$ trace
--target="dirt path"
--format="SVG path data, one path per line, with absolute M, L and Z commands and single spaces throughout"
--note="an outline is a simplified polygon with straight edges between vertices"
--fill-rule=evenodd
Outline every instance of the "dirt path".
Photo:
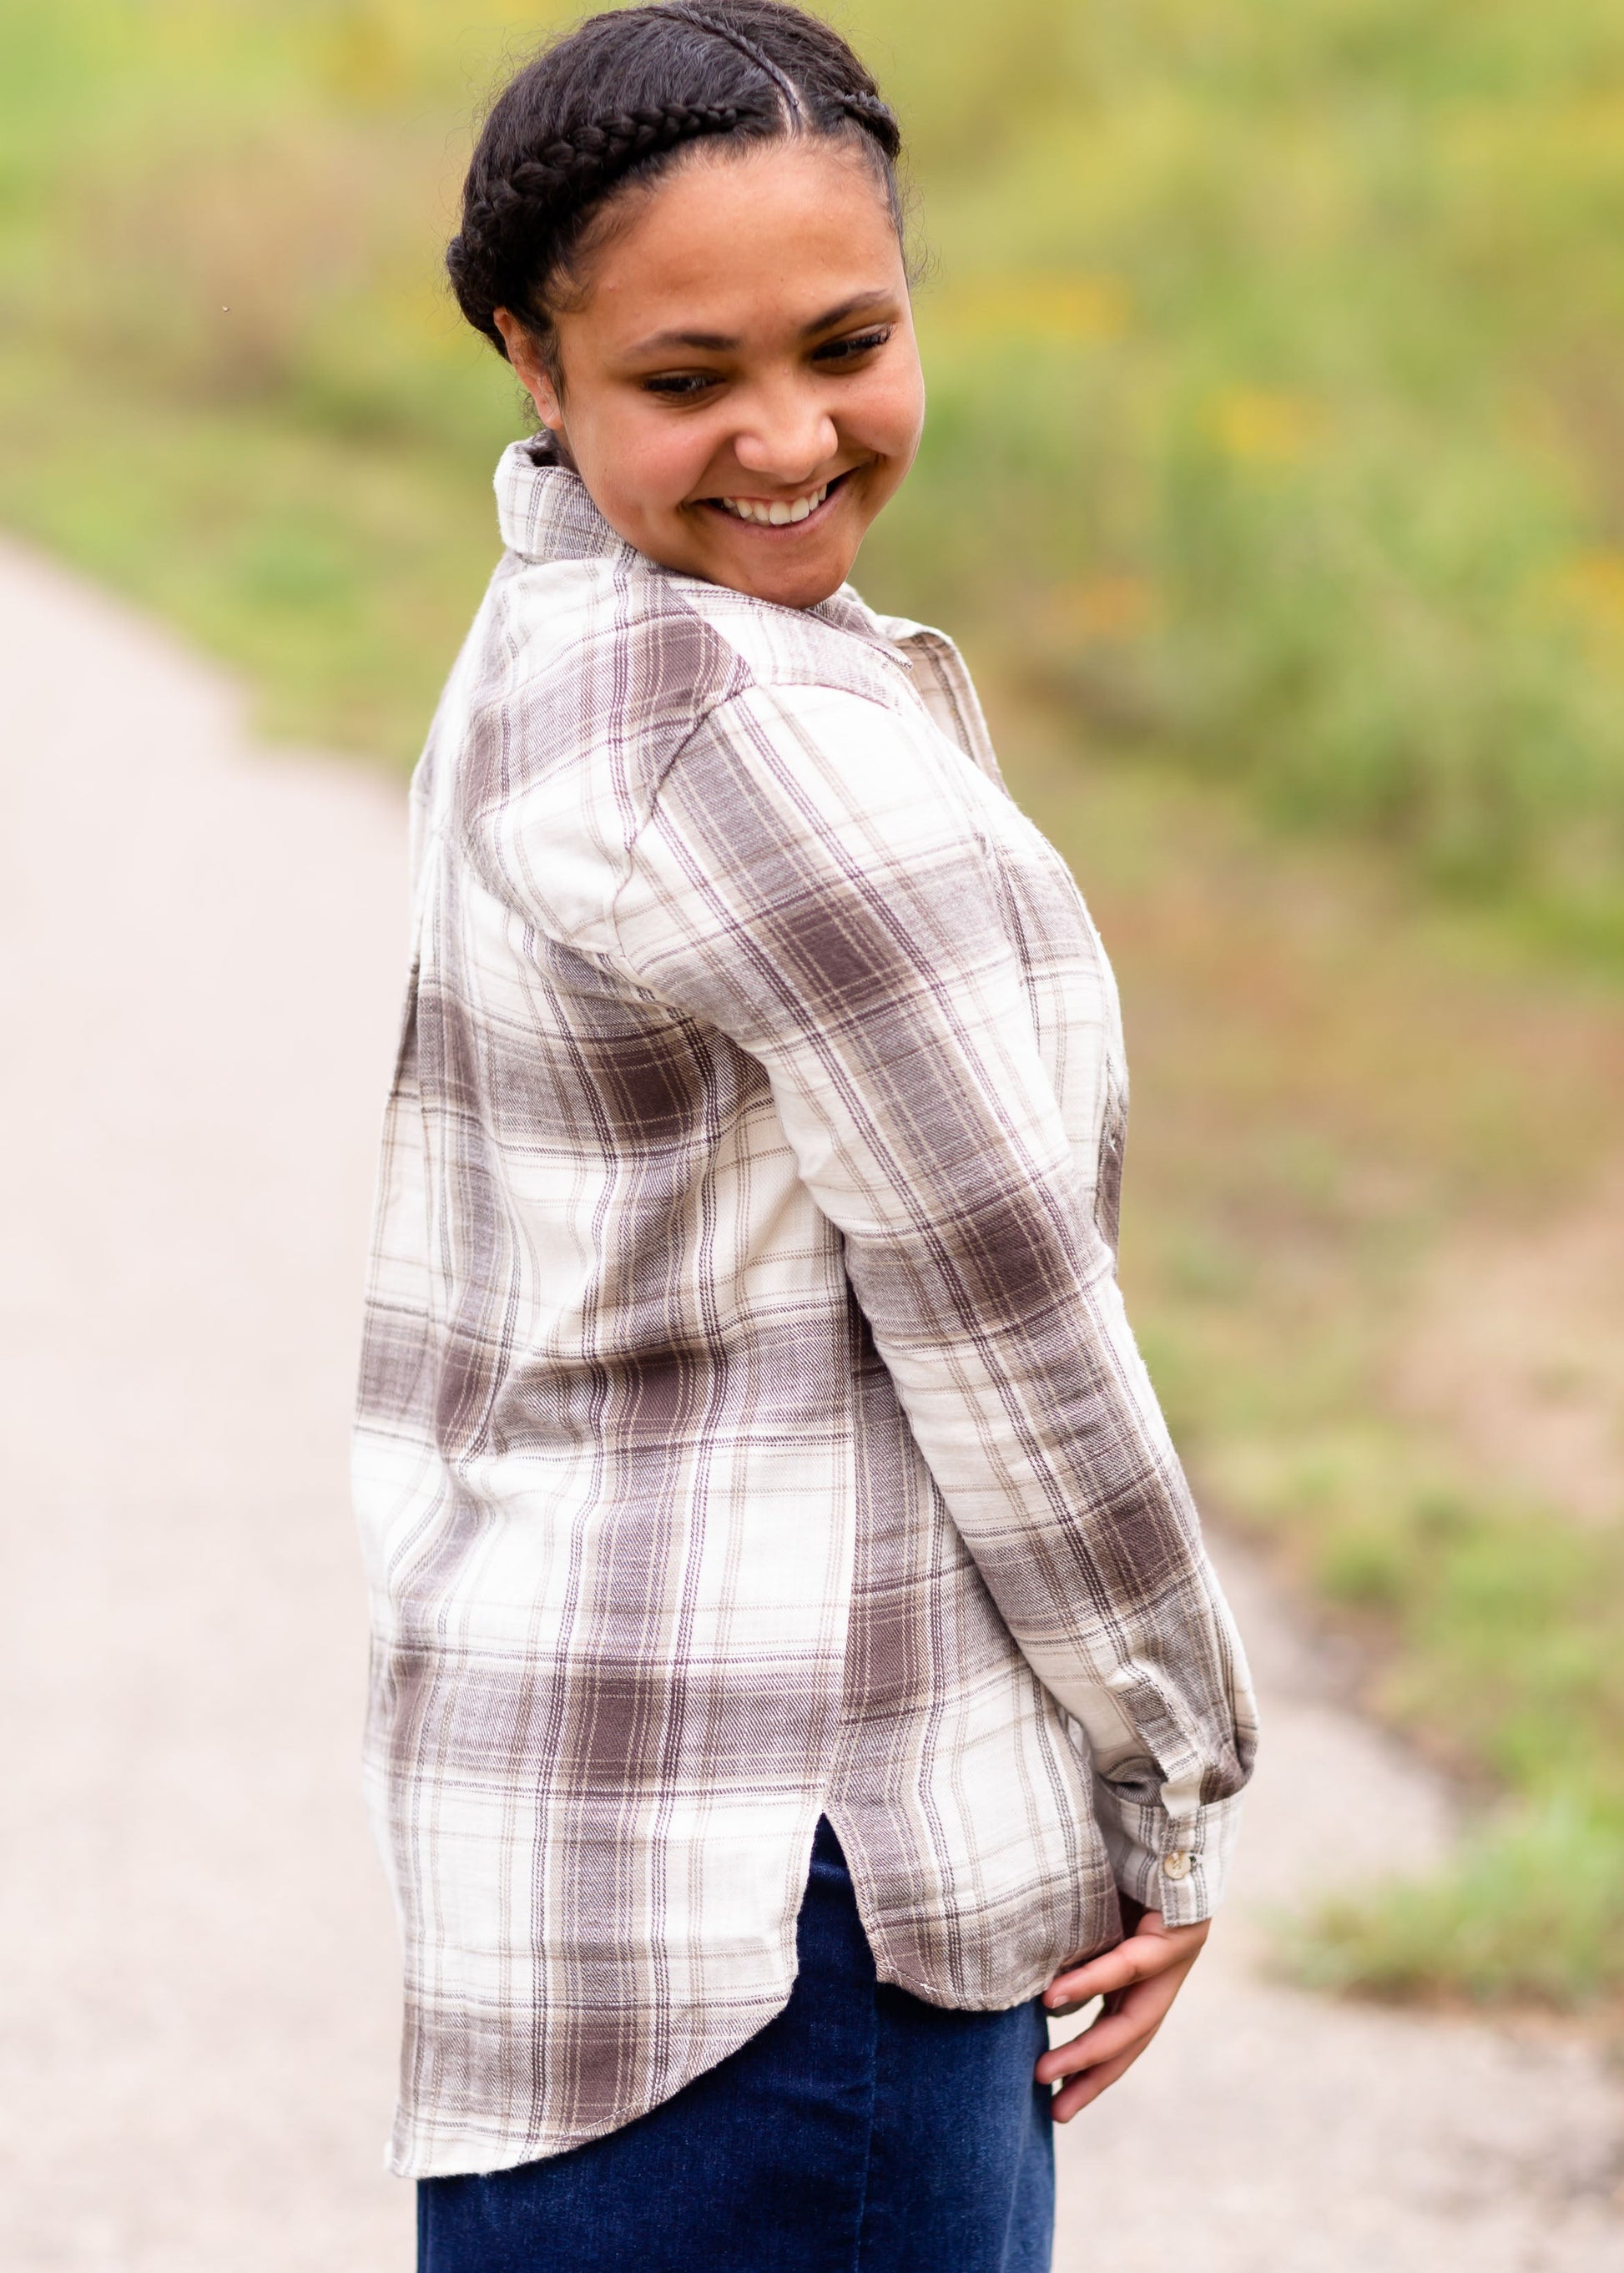
M 1410 1332 L 1395 1353 L 1393 1374 L 1395 1395 L 1448 1439 L 1457 1457 L 1492 1489 L 1513 1490 L 1590 1525 L 1624 1522 L 1624 1161 L 1614 1161 L 1594 1187 L 1537 1229 L 1473 1229 L 1445 1242 L 1425 1276 Z
M 16 2273 L 407 2273 L 410 2192 L 379 2172 L 394 2064 L 394 1930 L 356 1797 L 363 1612 L 344 1489 L 344 1440 L 373 1137 L 400 977 L 403 836 L 398 794 L 352 770 L 252 755 L 229 687 L 160 634 L 41 562 L 0 547 L 0 715 L 4 717 L 0 922 L 9 970 L 1 1360 L 7 1484 L 0 1642 L 7 1808 L 0 1928 L 8 1958 L 0 2047 L 0 2258 Z M 1268 1904 L 1365 1869 L 1389 1839 L 1423 1849 L 1447 1834 L 1442 1800 L 1423 1776 L 1331 1704 L 1256 1575 L 1236 1571 L 1270 1718 L 1237 1901 L 1153 2059 L 1063 2139 L 1063 2272 L 1157 2273 L 1190 2262 L 1214 2273 L 1624 2272 L 1624 2097 L 1589 2054 L 1561 2043 L 1332 2007 L 1262 1983 L 1254 1969 Z
M 1442 1851 L 1451 1829 L 1448 1803 L 1432 1778 L 1381 1735 L 1335 1703 L 1319 1652 L 1292 1625 L 1260 1572 L 1230 1549 L 1220 1559 L 1257 1672 L 1267 1737 L 1229 1902 L 1161 2042 L 1095 2110 L 1061 2134 L 1062 2233 L 1056 2273 L 1164 2273 L 1188 2254 L 1207 2273 L 1617 2273 L 1624 2267 L 1624 2089 L 1590 2050 L 1552 2031 L 1512 2030 L 1319 1999 L 1267 1978 L 1269 1913 L 1299 1897 L 1379 1872 L 1395 1848 L 1422 1861 Z

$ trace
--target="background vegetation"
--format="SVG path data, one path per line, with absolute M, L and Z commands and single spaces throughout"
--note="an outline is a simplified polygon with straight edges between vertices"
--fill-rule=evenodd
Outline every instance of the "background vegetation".
M 841 9 L 910 126 L 930 270 L 919 304 L 934 394 L 921 466 L 864 559 L 872 598 L 951 622 L 989 681 L 1017 788 L 1074 859 L 1124 971 L 1139 1095 L 1125 1266 L 1154 1368 L 1212 1504 L 1255 1532 L 1367 1647 L 1372 1697 L 1477 1785 L 1484 1820 L 1453 1877 L 1319 1920 L 1300 1962 L 1338 1982 L 1583 2001 L 1624 1991 L 1624 1504 L 1616 1375 L 1547 1288 L 1545 1312 L 1506 1295 L 1508 1249 L 1590 1216 L 1603 1243 L 1624 1080 L 1618 986 L 1624 941 L 1624 16 L 1596 0 L 867 0 Z M 404 762 L 493 557 L 489 469 L 520 421 L 508 373 L 455 319 L 437 273 L 472 122 L 505 67 L 564 11 L 455 0 L 0 0 L 0 517 L 153 605 L 250 672 L 271 731 Z M 1565 1403 L 1598 1422 L 1578 1463 L 1490 1458 L 1474 1412 L 1431 1377 L 1499 1287 L 1531 1441 Z

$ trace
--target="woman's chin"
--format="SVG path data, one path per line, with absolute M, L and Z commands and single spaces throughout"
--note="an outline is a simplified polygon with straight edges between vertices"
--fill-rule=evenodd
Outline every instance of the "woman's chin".
M 849 573 L 868 521 L 852 512 L 851 503 L 830 499 L 833 511 L 819 526 L 820 515 L 809 527 L 744 525 L 710 503 L 687 508 L 665 552 L 653 553 L 668 566 L 744 594 L 784 606 L 800 609 L 816 605 L 838 589 Z
M 831 596 L 846 581 L 846 569 L 825 569 L 814 574 L 797 575 L 786 572 L 761 578 L 748 588 L 754 596 L 780 606 L 795 609 L 811 608 Z
M 800 609 L 813 606 L 831 596 L 845 582 L 855 556 L 855 547 L 833 546 L 825 542 L 805 549 L 748 545 L 718 548 L 713 562 L 704 572 L 715 581 L 777 605 Z

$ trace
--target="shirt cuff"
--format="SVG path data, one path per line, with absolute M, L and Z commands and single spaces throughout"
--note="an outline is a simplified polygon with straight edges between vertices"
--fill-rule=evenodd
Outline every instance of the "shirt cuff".
M 1169 1927 L 1192 1924 L 1211 1917 L 1219 1905 L 1238 1827 L 1243 1794 L 1204 1804 L 1176 1818 L 1160 1805 L 1144 1806 L 1106 1789 L 1102 1827 L 1119 1889 L 1147 1909 L 1159 1911 Z

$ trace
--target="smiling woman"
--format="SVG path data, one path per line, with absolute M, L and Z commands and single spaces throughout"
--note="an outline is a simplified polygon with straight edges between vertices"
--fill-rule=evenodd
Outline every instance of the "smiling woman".
M 446 693 L 414 784 L 417 934 L 378 1202 L 355 1468 L 376 1629 L 370 1778 L 407 1939 L 407 2037 L 394 2166 L 417 2179 L 425 2273 L 527 2267 L 1042 2273 L 1053 2221 L 1051 2132 L 1125 2070 L 1154 2033 L 1207 1930 L 1253 1745 L 1245 1667 L 1116 1288 L 1114 1254 L 1126 1079 L 1110 970 L 1069 874 L 1004 793 L 969 677 L 942 634 L 869 611 L 845 582 L 866 530 L 909 470 L 924 415 L 895 179 L 898 127 L 860 63 L 825 25 L 774 0 L 717 0 L 596 17 L 525 68 L 497 102 L 475 154 L 449 266 L 464 312 L 515 364 L 545 430 L 506 452 L 496 479 L 506 554 Z M 1071 2045 L 1046 2051 L 1045 2016 L 1104 1997 L 1106 2015 Z
M 494 109 L 470 175 L 464 225 L 448 260 L 463 311 L 508 353 L 547 428 L 616 532 L 661 565 L 796 607 L 828 597 L 846 578 L 867 527 L 904 479 L 917 447 L 925 407 L 903 251 L 895 121 L 856 59 L 826 28 L 790 11 L 741 7 L 724 19 L 673 7 L 598 19 L 517 78 Z M 785 44 L 786 71 L 744 26 Z M 619 66 L 624 101 L 606 100 L 605 72 Z M 754 531 L 786 529 L 798 536 L 764 540 Z
M 508 354 L 546 425 L 614 530 L 660 565 L 793 607 L 826 600 L 846 579 L 867 528 L 907 474 L 923 427 L 924 396 L 902 254 L 891 206 L 871 164 L 846 141 L 808 138 L 790 145 L 702 143 L 660 186 L 626 193 L 590 267 L 590 289 L 557 305 L 545 348 L 510 310 L 495 311 Z

